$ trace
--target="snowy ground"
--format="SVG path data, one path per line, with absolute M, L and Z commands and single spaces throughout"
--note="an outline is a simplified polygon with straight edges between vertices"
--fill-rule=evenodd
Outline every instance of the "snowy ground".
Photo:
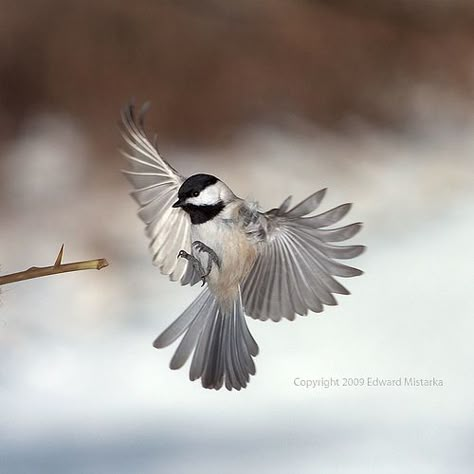
M 195 153 L 187 150 L 168 151 L 168 158 L 184 173 L 206 170 L 223 178 L 240 195 L 259 199 L 263 208 L 273 207 L 291 193 L 297 200 L 320 188 L 329 186 L 325 207 L 352 200 L 356 205 L 344 222 L 363 221 L 366 227 L 354 242 L 367 244 L 368 250 L 356 263 L 367 272 L 363 277 L 344 281 L 353 295 L 339 298 L 340 306 L 327 308 L 323 314 L 280 323 L 248 321 L 260 348 L 256 376 L 244 392 L 210 392 L 187 380 L 187 370 L 172 372 L 167 367 L 173 348 L 157 351 L 150 345 L 157 334 L 171 322 L 199 291 L 170 283 L 151 265 L 140 223 L 117 170 L 100 170 L 87 160 L 87 142 L 63 120 L 48 117 L 26 132 L 24 138 L 3 150 L 0 165 L 0 183 L 8 200 L 3 203 L 0 234 L 2 272 L 13 272 L 27 266 L 52 262 L 61 243 L 66 242 L 66 260 L 107 257 L 111 267 L 99 272 L 86 272 L 13 285 L 2 289 L 0 315 L 0 472 L 64 474 L 202 472 L 343 473 L 471 473 L 473 465 L 474 414 L 473 345 L 474 317 L 472 247 L 474 233 L 474 120 L 424 125 L 402 135 L 363 129 L 344 139 L 315 130 L 308 136 L 290 136 L 268 128 L 245 133 L 229 149 Z M 340 387 L 308 389 L 295 385 L 295 378 L 307 379 L 357 377 L 406 378 L 441 379 L 443 387 Z

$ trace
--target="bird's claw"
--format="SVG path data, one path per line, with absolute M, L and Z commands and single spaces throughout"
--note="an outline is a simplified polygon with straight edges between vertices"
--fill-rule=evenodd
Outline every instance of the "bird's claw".
M 182 250 L 180 250 L 176 258 L 178 259 L 181 258 L 186 258 L 190 256 L 186 251 Z
M 199 241 L 192 242 L 192 247 L 196 249 L 200 252 L 206 253 L 209 255 L 207 268 L 205 271 L 200 261 L 194 256 L 190 254 L 184 250 L 180 250 L 176 258 L 184 258 L 192 264 L 195 270 L 200 276 L 202 283 L 201 287 L 206 283 L 209 276 L 211 272 L 213 263 L 215 263 L 220 270 L 220 261 L 215 251 Z
M 205 271 L 200 261 L 195 257 L 184 250 L 180 250 L 177 256 L 177 258 L 184 258 L 191 263 L 195 270 L 200 276 L 200 278 L 202 282 L 202 287 L 205 284 L 207 280 L 206 280 L 209 275 L 210 271 Z
M 204 274 L 201 276 L 202 285 L 200 286 L 204 286 L 204 285 L 207 281 L 208 276 L 209 278 L 210 273 L 210 269 L 208 269 L 208 271 Z
M 206 245 L 199 241 L 196 241 L 192 243 L 192 246 L 198 250 L 198 251 L 203 252 L 207 250 L 208 248 Z
M 200 241 L 195 241 L 192 243 L 192 247 L 197 249 L 200 252 L 209 254 L 209 258 L 210 264 L 215 263 L 220 270 L 220 260 L 215 251 Z M 209 268 L 208 273 L 210 273 L 210 269 Z

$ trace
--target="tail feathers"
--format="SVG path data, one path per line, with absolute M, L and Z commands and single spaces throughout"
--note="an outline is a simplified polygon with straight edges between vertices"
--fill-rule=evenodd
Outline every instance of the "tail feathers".
M 171 344 L 183 334 L 203 307 L 203 305 L 209 297 L 204 290 L 183 313 L 162 333 L 156 339 L 152 345 L 156 348 L 162 348 Z
M 207 287 L 178 319 L 171 324 L 155 341 L 154 346 L 160 348 L 169 345 L 184 333 L 182 338 L 170 362 L 170 369 L 177 369 L 183 366 L 194 350 L 190 371 L 190 380 L 201 378 L 202 387 L 219 390 L 224 384 L 228 390 L 244 388 L 256 371 L 253 359 L 258 353 L 258 347 L 247 326 L 240 293 L 230 309 L 222 309 Z

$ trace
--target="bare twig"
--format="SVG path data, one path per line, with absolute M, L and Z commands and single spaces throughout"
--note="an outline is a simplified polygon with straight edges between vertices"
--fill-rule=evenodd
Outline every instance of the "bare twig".
M 64 250 L 64 245 L 63 243 L 53 266 L 41 267 L 32 267 L 24 271 L 3 276 L 0 276 L 0 286 L 21 281 L 67 272 L 92 269 L 99 270 L 109 265 L 106 259 L 99 259 L 63 264 L 62 261 Z

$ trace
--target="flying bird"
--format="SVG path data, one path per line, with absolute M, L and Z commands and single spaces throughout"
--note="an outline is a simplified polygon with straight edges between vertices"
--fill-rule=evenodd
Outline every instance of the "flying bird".
M 247 326 L 245 316 L 261 320 L 295 319 L 295 315 L 306 315 L 308 311 L 322 312 L 324 305 L 337 305 L 334 294 L 349 294 L 348 290 L 333 277 L 352 277 L 362 274 L 361 270 L 336 261 L 357 257 L 366 247 L 359 245 L 334 245 L 353 237 L 361 228 L 361 222 L 329 229 L 349 212 L 351 204 L 345 204 L 315 215 L 327 189 L 321 189 L 291 208 L 291 195 L 278 207 L 263 213 L 256 205 L 238 197 L 223 181 L 210 174 L 197 174 L 186 178 L 176 171 L 160 154 L 156 145 L 156 137 L 151 141 L 147 136 L 144 126 L 145 107 L 136 115 L 133 105 L 128 105 L 121 112 L 121 132 L 127 148 L 122 151 L 130 166 L 123 172 L 134 188 L 131 194 L 139 205 L 138 215 L 145 225 L 154 264 L 173 281 L 189 286 L 200 282 L 206 287 L 194 301 L 154 342 L 154 348 L 164 348 L 182 337 L 169 365 L 172 370 L 182 367 L 192 354 L 190 380 L 201 379 L 202 387 L 217 390 L 224 386 L 229 390 L 245 388 L 256 371 L 254 359 L 259 349 Z

